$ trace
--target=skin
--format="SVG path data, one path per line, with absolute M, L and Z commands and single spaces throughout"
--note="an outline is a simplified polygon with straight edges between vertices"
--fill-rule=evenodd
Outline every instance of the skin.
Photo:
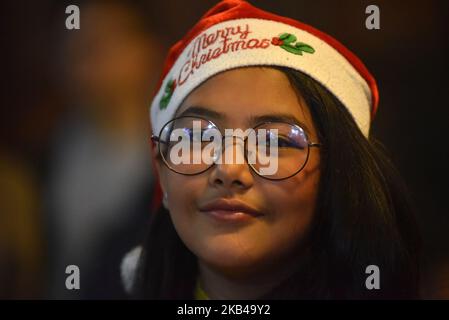
M 290 274 L 300 257 L 297 253 L 309 229 L 314 215 L 320 172 L 319 168 L 320 157 L 318 148 L 311 148 L 307 165 L 296 175 L 283 181 L 271 181 L 256 175 L 247 164 L 217 164 L 202 174 L 191 176 L 184 176 L 176 173 L 167 168 L 160 159 L 156 162 L 163 191 L 167 193 L 167 205 L 176 230 L 185 244 L 199 258 L 200 278 L 201 285 L 210 298 L 254 298 L 268 291 Z M 294 118 L 306 128 L 311 141 L 318 142 L 315 128 L 307 107 L 295 91 L 284 74 L 276 69 L 257 67 L 259 68 L 242 68 L 224 72 L 209 79 L 191 93 L 179 108 L 178 114 L 189 114 L 189 107 L 199 106 L 222 114 L 217 118 L 209 118 L 221 128 L 240 128 L 244 130 L 255 126 L 254 117 L 282 113 Z M 262 212 L 263 216 L 253 217 L 243 223 L 231 223 L 219 221 L 199 211 L 201 205 L 220 198 L 237 199 Z

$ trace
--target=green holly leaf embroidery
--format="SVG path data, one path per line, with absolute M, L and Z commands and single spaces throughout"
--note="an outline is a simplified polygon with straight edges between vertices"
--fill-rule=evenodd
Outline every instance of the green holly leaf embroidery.
M 281 40 L 283 40 L 283 42 L 289 44 L 296 41 L 297 40 L 296 36 L 294 36 L 293 34 L 285 33 L 284 33 L 279 36 L 280 41 Z
M 302 51 L 299 49 L 295 47 L 288 45 L 283 45 L 280 47 L 287 51 L 294 54 L 298 55 L 302 55 Z
M 162 110 L 166 109 L 170 101 L 174 91 L 176 88 L 176 80 L 170 80 L 166 85 L 165 90 L 164 88 L 164 93 L 159 103 L 160 110 Z
M 169 103 L 169 99 L 167 95 L 166 97 L 165 95 L 161 98 L 160 103 L 160 110 L 162 110 L 166 109 Z
M 316 51 L 309 45 L 301 42 L 296 42 L 297 40 L 296 36 L 292 34 L 287 33 L 283 33 L 277 38 L 273 38 L 272 43 L 272 44 L 280 46 L 283 49 L 291 53 L 298 55 L 302 55 L 303 53 L 304 52 L 312 54 Z
M 316 51 L 310 46 L 304 43 L 299 42 L 297 43 L 296 43 L 295 47 L 302 51 L 312 54 Z

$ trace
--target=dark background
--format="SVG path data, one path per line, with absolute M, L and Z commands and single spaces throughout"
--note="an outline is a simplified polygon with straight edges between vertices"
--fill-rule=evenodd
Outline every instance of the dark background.
M 65 291 L 65 264 L 78 264 L 75 254 L 70 257 L 70 242 L 64 242 L 68 235 L 60 231 L 58 219 L 62 217 L 63 200 L 71 203 L 70 212 L 77 213 L 77 204 L 91 201 L 94 206 L 100 193 L 110 185 L 105 181 L 86 195 L 81 193 L 83 186 L 91 186 L 90 176 L 76 175 L 80 198 L 71 189 L 71 181 L 59 169 L 80 170 L 72 161 L 77 141 L 92 141 L 91 137 L 107 136 L 103 141 L 114 144 L 125 136 L 130 138 L 139 133 L 143 143 L 148 139 L 148 109 L 155 83 L 160 73 L 164 55 L 169 46 L 179 39 L 215 1 L 194 1 L 166 0 L 155 3 L 151 1 L 3 1 L 1 5 L 2 61 L 2 102 L 0 120 L 0 298 L 123 298 L 124 294 L 120 287 L 118 265 L 123 254 L 140 241 L 150 209 L 152 189 L 150 169 L 141 175 L 132 171 L 136 163 L 145 163 L 145 154 L 139 160 L 119 158 L 126 152 L 111 152 L 125 163 L 122 177 L 115 168 L 110 169 L 119 175 L 116 181 L 134 184 L 139 197 L 122 200 L 122 209 L 86 222 L 91 234 L 101 234 L 86 264 L 87 275 L 82 277 L 82 291 Z M 372 126 L 372 135 L 383 143 L 408 185 L 418 211 L 423 240 L 423 296 L 427 298 L 449 298 L 449 282 L 448 133 L 449 115 L 447 97 L 449 89 L 448 71 L 449 5 L 447 1 L 302 1 L 294 0 L 260 1 L 252 0 L 253 4 L 269 11 L 295 18 L 330 34 L 347 46 L 362 59 L 377 80 L 380 94 L 379 110 Z M 81 30 L 66 30 L 65 25 L 65 8 L 69 3 L 78 5 L 81 12 Z M 380 9 L 380 30 L 366 30 L 365 25 L 365 7 L 375 3 Z M 98 168 L 90 164 L 100 158 L 108 159 L 110 153 L 98 151 L 92 161 L 88 156 L 82 171 L 96 173 Z M 123 135 L 115 136 L 109 128 L 123 128 Z M 68 190 L 63 196 L 53 190 L 61 185 Z M 113 199 L 113 189 L 103 197 Z M 84 248 L 91 248 L 85 237 Z M 138 127 L 142 130 L 137 133 L 130 128 Z M 140 178 L 125 180 L 133 174 Z M 113 224 L 102 223 L 116 220 L 120 222 Z M 128 113 L 134 114 L 124 121 Z M 102 150 L 100 144 L 94 150 Z

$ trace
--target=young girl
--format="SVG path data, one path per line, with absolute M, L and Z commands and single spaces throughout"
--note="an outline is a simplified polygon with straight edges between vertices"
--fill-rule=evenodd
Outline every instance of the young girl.
M 241 0 L 225 0 L 213 7 L 169 52 L 159 88 L 151 107 L 155 161 L 163 199 L 160 210 L 152 215 L 148 235 L 139 252 L 136 274 L 126 274 L 136 297 L 155 299 L 305 299 L 416 298 L 418 294 L 418 238 L 412 209 L 402 183 L 389 160 L 368 132 L 378 104 L 377 86 L 374 79 L 359 59 L 335 39 L 305 24 L 263 11 Z M 274 145 L 278 148 L 267 157 L 276 161 L 276 172 L 265 172 L 263 160 L 249 161 L 253 152 L 262 157 L 258 148 Z M 182 151 L 203 154 L 197 162 L 179 160 L 179 145 L 186 146 L 180 137 L 193 144 Z M 263 132 L 256 140 L 235 133 L 236 129 Z M 211 140 L 206 134 L 212 129 L 223 136 Z M 221 148 L 207 149 L 211 141 Z M 243 163 L 236 160 L 238 155 L 244 157 Z M 234 152 L 223 161 L 229 150 Z M 195 127 L 202 129 L 195 135 Z

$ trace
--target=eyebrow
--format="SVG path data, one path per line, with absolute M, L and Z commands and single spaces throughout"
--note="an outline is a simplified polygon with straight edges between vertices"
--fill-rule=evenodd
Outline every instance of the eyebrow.
M 305 130 L 308 135 L 312 134 L 308 126 L 302 121 L 301 121 L 294 116 L 289 114 L 280 113 L 276 113 L 274 114 L 263 115 L 257 116 L 253 116 L 250 118 L 250 122 L 255 124 L 256 125 L 265 122 L 281 122 L 298 125 L 299 126 Z
M 256 125 L 266 122 L 281 122 L 299 125 L 299 126 L 305 130 L 308 135 L 312 134 L 309 128 L 303 121 L 301 121 L 294 116 L 290 114 L 282 113 L 273 113 L 271 114 L 252 116 L 249 119 L 249 123 Z M 225 114 L 200 106 L 191 106 L 176 117 L 189 116 L 199 116 L 203 117 L 207 119 L 211 118 L 211 120 L 222 120 L 228 118 Z
M 176 117 L 189 116 L 201 116 L 205 118 L 212 118 L 213 120 L 226 119 L 226 115 L 222 113 L 213 110 L 200 106 L 191 106 Z

